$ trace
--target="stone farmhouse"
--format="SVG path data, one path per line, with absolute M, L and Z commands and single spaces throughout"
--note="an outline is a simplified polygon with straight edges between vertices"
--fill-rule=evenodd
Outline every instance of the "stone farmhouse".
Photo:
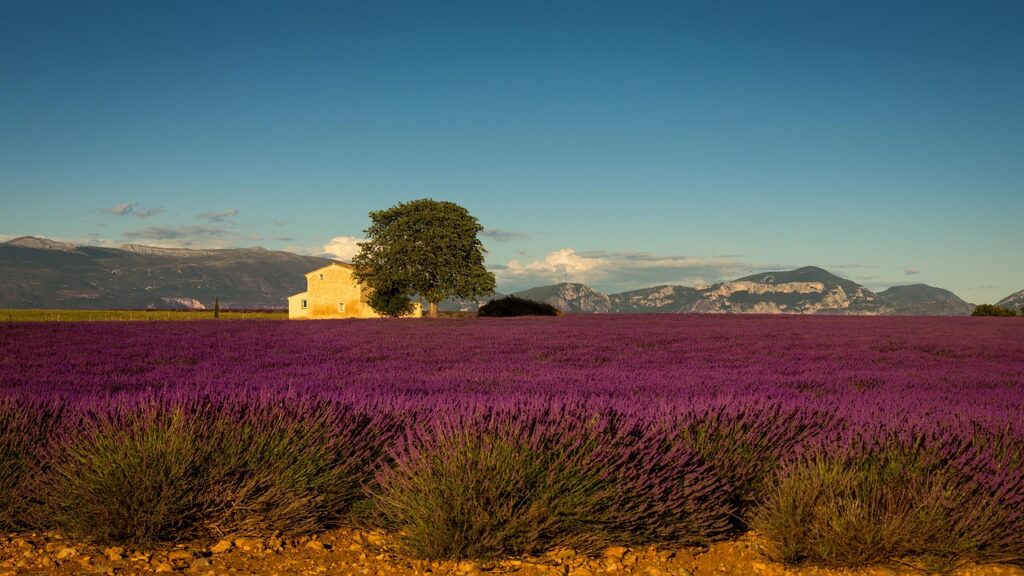
M 305 274 L 308 290 L 288 297 L 289 319 L 377 318 L 381 316 L 374 311 L 368 303 L 369 297 L 368 289 L 358 283 L 353 276 L 353 266 L 338 261 Z M 422 317 L 422 310 L 420 304 L 416 303 L 410 317 Z

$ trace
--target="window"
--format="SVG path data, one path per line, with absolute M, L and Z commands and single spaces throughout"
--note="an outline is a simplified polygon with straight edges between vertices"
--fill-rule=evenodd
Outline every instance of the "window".
M 319 275 L 319 280 L 323 280 L 324 279 L 324 275 L 325 274 L 321 273 Z
M 339 303 L 338 306 L 338 311 L 341 312 L 339 313 L 344 312 L 345 304 L 343 303 Z
M 306 299 L 302 299 L 301 302 L 301 308 L 303 309 L 307 309 L 307 301 Z

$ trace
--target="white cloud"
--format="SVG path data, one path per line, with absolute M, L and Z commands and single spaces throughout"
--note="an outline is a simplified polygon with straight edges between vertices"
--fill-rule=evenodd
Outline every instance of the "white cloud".
M 510 260 L 504 272 L 509 276 L 548 275 L 552 277 L 581 278 L 586 276 L 588 272 L 599 268 L 607 264 L 607 259 L 579 256 L 574 249 L 566 248 L 549 253 L 544 260 L 523 264 L 516 260 Z
M 506 265 L 491 266 L 502 290 L 515 290 L 537 285 L 561 282 L 581 282 L 607 291 L 618 291 L 662 284 L 675 284 L 692 285 L 697 283 L 730 279 L 757 271 L 779 267 L 755 265 L 738 261 L 731 257 L 698 258 L 675 255 L 665 255 L 642 252 L 578 251 L 571 248 L 564 248 L 548 254 L 542 259 L 524 263 L 513 259 Z
M 904 267 L 904 273 L 907 275 L 916 275 L 920 274 L 920 270 L 917 267 L 908 265 Z
M 322 246 L 322 253 L 340 260 L 349 261 L 358 253 L 359 249 L 358 243 L 365 241 L 356 237 L 346 236 L 337 236 L 330 239 L 327 243 Z

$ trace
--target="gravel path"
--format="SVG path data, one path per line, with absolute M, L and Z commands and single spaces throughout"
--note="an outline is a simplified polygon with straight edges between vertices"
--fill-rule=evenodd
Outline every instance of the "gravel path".
M 540 557 L 528 557 L 490 562 L 433 562 L 408 558 L 396 553 L 392 541 L 382 533 L 339 530 L 313 537 L 283 539 L 274 537 L 226 539 L 215 543 L 198 543 L 159 550 L 133 550 L 120 547 L 105 547 L 67 541 L 56 534 L 13 534 L 0 536 L 0 576 L 28 574 L 66 575 L 79 574 L 133 575 L 160 573 L 198 574 L 205 576 L 238 575 L 272 576 L 337 574 L 396 576 L 515 574 L 521 576 L 594 576 L 602 574 L 653 576 L 762 575 L 767 576 L 876 576 L 919 575 L 928 573 L 909 566 L 882 566 L 859 570 L 843 570 L 819 568 L 787 568 L 769 559 L 764 542 L 751 533 L 736 541 L 715 544 L 705 549 L 668 549 L 611 547 L 598 557 L 584 557 L 571 550 L 557 550 Z M 959 576 L 1024 576 L 1024 569 L 1010 566 L 968 566 L 953 573 Z

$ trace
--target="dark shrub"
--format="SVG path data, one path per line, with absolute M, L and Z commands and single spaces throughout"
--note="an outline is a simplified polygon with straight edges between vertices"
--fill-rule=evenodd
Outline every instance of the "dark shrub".
M 600 525 L 590 528 L 601 531 L 594 535 L 598 544 L 640 546 L 664 544 L 685 545 L 703 544 L 726 537 L 732 532 L 732 508 L 726 483 L 688 442 L 680 442 L 676 433 L 656 428 L 634 430 L 603 442 L 600 457 L 601 467 L 607 470 L 605 489 L 600 504 Z
M 216 453 L 209 470 L 209 489 L 205 497 L 215 512 L 208 520 L 208 527 L 222 533 L 261 533 L 308 534 L 344 523 L 352 511 L 365 498 L 364 487 L 372 482 L 375 464 L 383 452 L 379 442 L 389 439 L 388 433 L 366 415 L 348 413 L 341 408 L 324 405 L 289 409 L 261 406 L 247 414 L 244 423 L 230 418 L 219 421 L 215 432 Z
M 1012 536 L 1005 536 L 1007 519 L 1002 511 L 1010 502 L 1005 495 L 987 489 L 977 478 L 986 474 L 977 467 L 992 458 L 958 455 L 946 446 L 932 454 L 918 446 L 908 448 L 898 446 L 879 449 L 865 456 L 813 457 L 784 469 L 755 513 L 752 526 L 775 544 L 783 562 L 849 567 L 913 557 L 930 568 L 948 569 L 964 559 L 980 562 L 1012 559 Z
M 721 496 L 729 510 L 728 515 L 733 531 L 742 531 L 746 529 L 752 509 L 761 498 L 766 486 L 773 480 L 783 458 L 798 449 L 808 438 L 825 436 L 834 425 L 834 418 L 825 413 L 812 413 L 770 405 L 760 407 L 754 406 L 738 411 L 722 407 L 696 415 L 676 425 L 679 441 L 688 446 L 708 464 L 710 471 L 719 481 Z
M 988 316 L 1011 317 L 1016 316 L 1016 311 L 991 304 L 978 304 L 972 313 L 972 316 Z
M 98 541 L 140 545 L 230 533 L 310 533 L 346 522 L 355 506 L 365 499 L 364 486 L 372 481 L 374 468 L 382 450 L 379 445 L 393 437 L 379 419 L 353 413 L 334 405 L 279 404 L 250 400 L 246 403 L 189 404 L 164 408 L 123 408 L 107 416 L 88 415 L 53 443 L 48 471 L 37 487 L 37 498 L 44 506 L 37 524 Z
M 165 412 L 130 413 L 116 417 L 99 417 L 84 422 L 81 430 L 59 440 L 53 448 L 48 477 L 42 484 L 39 496 L 45 506 L 45 522 L 71 535 L 109 542 L 147 544 L 163 540 L 178 540 L 194 536 L 209 512 L 202 498 L 209 487 L 206 468 L 213 455 L 199 423 L 179 409 Z
M 54 420 L 54 411 L 46 406 L 11 400 L 0 400 L 0 530 L 9 530 L 22 526 L 29 507 L 30 493 L 30 481 L 38 467 L 39 449 L 45 445 L 50 422 Z
M 488 317 L 505 317 L 531 315 L 548 316 L 555 316 L 560 313 L 555 307 L 549 304 L 521 298 L 514 296 L 509 296 L 496 300 L 492 300 L 479 308 L 478 315 Z
M 384 524 L 399 533 L 408 552 L 419 557 L 443 559 L 480 558 L 535 553 L 555 546 L 576 544 L 585 527 L 593 523 L 591 516 L 600 497 L 601 479 L 588 471 L 586 453 L 594 449 L 589 443 L 572 446 L 512 432 L 481 431 L 469 427 L 418 442 L 399 453 L 393 466 L 384 469 L 378 477 L 379 488 L 373 497 Z

